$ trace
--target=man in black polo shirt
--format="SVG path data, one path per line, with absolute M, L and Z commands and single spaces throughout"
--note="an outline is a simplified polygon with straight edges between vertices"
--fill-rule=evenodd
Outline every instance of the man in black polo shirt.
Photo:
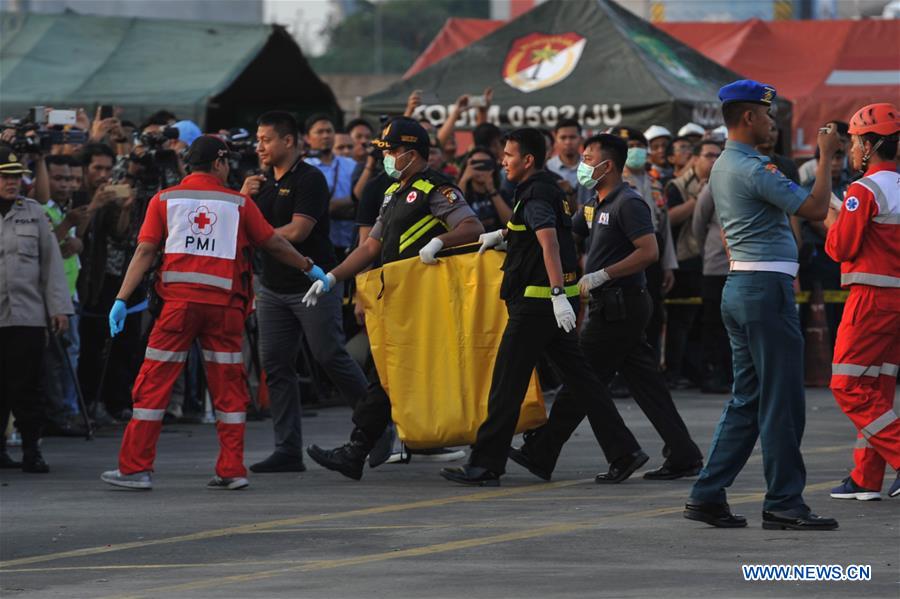
M 698 474 L 702 464 L 702 456 L 676 409 L 645 335 L 645 330 L 653 310 L 652 301 L 647 291 L 644 270 L 658 259 L 658 248 L 649 208 L 642 198 L 621 179 L 628 149 L 626 141 L 614 135 L 604 134 L 587 139 L 579 172 L 582 184 L 595 190 L 595 195 L 573 218 L 573 231 L 577 237 L 587 238 L 589 243 L 585 264 L 585 276 L 578 282 L 582 295 L 590 295 L 589 317 L 580 339 L 583 350 L 600 380 L 607 385 L 617 371 L 622 373 L 638 404 L 665 442 L 663 455 L 667 458 L 663 466 L 644 475 L 648 479 L 672 479 Z M 553 442 L 546 442 L 539 428 L 534 435 L 528 436 L 521 451 L 530 456 L 559 453 Z M 603 424 L 589 413 L 588 418 L 596 433 Z M 611 476 L 603 481 L 599 475 L 597 483 L 618 482 Z M 564 397 L 569 391 L 565 389 L 559 394 Z
M 321 297 L 316 306 L 304 306 L 301 300 L 311 285 L 307 277 L 264 254 L 260 288 L 257 300 L 261 354 L 270 393 L 276 450 L 270 457 L 250 467 L 253 472 L 293 472 L 305 470 L 302 457 L 301 406 L 295 365 L 301 342 L 305 336 L 316 360 L 351 406 L 366 395 L 366 379 L 364 373 L 346 351 L 342 319 L 342 285 L 337 284 Z M 300 154 L 297 123 L 289 113 L 268 111 L 258 119 L 257 152 L 263 165 L 269 168 L 264 181 L 257 177 L 248 178 L 243 191 L 254 196 L 261 211 L 271 225 L 297 249 L 326 271 L 335 267 L 337 262 L 329 234 L 329 207 L 330 195 L 325 178 L 319 170 L 303 161 Z
M 498 486 L 508 455 L 538 476 L 548 480 L 562 446 L 588 412 L 599 427 L 595 433 L 618 478 L 623 480 L 648 458 L 622 420 L 603 385 L 596 379 L 579 347 L 575 330 L 579 291 L 575 283 L 576 254 L 566 196 L 550 173 L 544 169 L 545 147 L 542 134 L 537 129 L 525 128 L 509 133 L 504 150 L 503 165 L 509 180 L 517 185 L 512 216 L 506 228 L 481 236 L 482 250 L 507 244 L 500 295 L 507 307 L 509 318 L 496 356 L 488 402 L 488 416 L 479 428 L 469 463 L 461 467 L 442 469 L 441 475 L 452 482 L 477 486 Z M 535 367 L 541 357 L 546 357 L 559 371 L 565 383 L 573 388 L 573 394 L 554 402 L 544 436 L 558 447 L 555 454 L 535 455 L 535 461 L 510 449 L 521 406 Z

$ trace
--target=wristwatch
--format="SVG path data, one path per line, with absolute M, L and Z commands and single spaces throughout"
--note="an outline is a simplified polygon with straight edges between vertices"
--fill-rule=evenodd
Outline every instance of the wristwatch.
M 551 288 L 551 296 L 554 297 L 561 296 L 565 295 L 565 290 L 563 287 L 555 286 Z

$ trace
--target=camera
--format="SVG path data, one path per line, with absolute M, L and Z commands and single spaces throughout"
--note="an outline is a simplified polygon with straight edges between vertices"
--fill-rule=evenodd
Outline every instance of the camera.
M 174 127 L 166 127 L 160 132 L 142 133 L 139 137 L 140 144 L 147 149 L 140 156 L 133 152 L 130 157 L 131 161 L 148 169 L 152 169 L 164 166 L 173 166 L 177 165 L 177 156 L 174 150 L 162 148 L 166 143 L 179 137 L 179 130 Z
M 21 154 L 48 153 L 53 145 L 72 144 L 83 144 L 87 142 L 87 133 L 79 129 L 58 125 L 44 128 L 38 123 L 22 120 L 14 120 L 7 124 L 3 124 L 0 129 L 15 129 L 15 137 L 10 144 L 14 151 Z

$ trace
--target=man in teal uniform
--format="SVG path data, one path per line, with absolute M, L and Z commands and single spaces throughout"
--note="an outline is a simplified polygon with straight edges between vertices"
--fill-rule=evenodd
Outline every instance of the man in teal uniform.
M 723 87 L 718 93 L 728 134 L 727 145 L 711 171 L 710 184 L 730 255 L 730 272 L 722 294 L 722 314 L 733 351 L 734 391 L 718 423 L 708 455 L 708 461 L 693 488 L 683 516 L 719 527 L 745 527 L 746 519 L 729 511 L 725 489 L 731 485 L 749 458 L 758 437 L 761 441 L 767 490 L 763 508 L 763 529 L 830 530 L 839 526 L 835 520 L 814 515 L 801 497 L 807 477 L 800 449 L 805 420 L 803 341 L 792 285 L 798 269 L 798 254 L 787 216 L 794 215 L 818 221 L 826 217 L 831 191 L 831 156 L 840 148 L 836 130 L 820 131 L 818 139 L 820 154 L 815 186 L 808 195 L 753 148 L 768 139 L 773 120 L 770 111 L 776 93 L 773 87 L 748 80 L 740 80 Z

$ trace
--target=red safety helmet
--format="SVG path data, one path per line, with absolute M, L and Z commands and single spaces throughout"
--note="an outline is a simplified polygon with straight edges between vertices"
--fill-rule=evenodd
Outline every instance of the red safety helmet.
M 856 112 L 851 119 L 849 125 L 849 134 L 854 135 L 861 135 L 869 133 L 873 133 L 884 136 L 889 136 L 900 131 L 900 112 L 892 103 L 878 103 L 865 106 Z

